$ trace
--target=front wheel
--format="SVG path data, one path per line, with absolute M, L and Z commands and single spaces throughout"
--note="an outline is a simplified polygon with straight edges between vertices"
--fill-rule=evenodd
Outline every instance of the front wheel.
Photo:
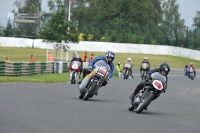
M 142 81 L 144 81 L 145 80 L 146 72 L 145 70 L 142 70 Z
M 71 84 L 75 84 L 75 72 L 73 71 L 72 73 Z
M 128 79 L 128 70 L 126 68 L 124 75 L 124 79 Z
M 83 100 L 85 100 L 85 101 L 89 99 L 90 96 L 92 96 L 92 94 L 94 91 L 96 87 L 97 83 L 95 82 L 94 81 L 88 89 L 84 97 L 83 96 Z
M 191 71 L 190 76 L 191 80 L 194 80 L 194 73 L 192 72 Z
M 144 109 L 150 104 L 154 97 L 154 94 L 152 92 L 148 92 L 144 98 L 142 99 L 141 100 L 141 101 L 137 108 L 136 109 L 136 113 L 141 113 L 143 110 Z

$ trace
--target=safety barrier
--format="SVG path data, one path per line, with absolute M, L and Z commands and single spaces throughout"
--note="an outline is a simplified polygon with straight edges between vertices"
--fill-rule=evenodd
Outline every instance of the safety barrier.
M 35 74 L 52 73 L 52 69 L 53 65 L 52 63 L 36 62 L 37 63 L 21 62 L 10 62 L 0 61 L 0 76 L 27 76 Z
M 32 63 L 28 62 L 10 62 L 0 61 L 0 76 L 27 76 L 35 74 L 53 73 L 55 74 L 58 73 L 68 72 L 68 70 L 70 62 L 47 62 L 49 63 L 43 62 L 36 62 Z M 88 62 L 83 62 L 83 68 L 87 68 L 88 64 Z

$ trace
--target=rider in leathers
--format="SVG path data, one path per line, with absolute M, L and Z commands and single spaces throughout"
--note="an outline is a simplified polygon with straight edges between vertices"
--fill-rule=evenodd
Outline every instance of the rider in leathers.
M 113 60 L 115 59 L 115 53 L 112 51 L 108 51 L 106 54 L 106 56 L 100 56 L 96 57 L 93 61 L 89 62 L 88 68 L 83 70 L 83 79 L 77 83 L 80 84 L 81 84 L 85 76 L 90 73 L 93 69 L 94 64 L 98 61 L 100 60 L 104 60 L 110 67 L 110 71 L 108 75 L 106 80 L 102 83 L 102 86 L 104 86 L 108 83 L 109 79 L 111 79 L 113 74 L 114 68 Z M 80 89 L 81 96 L 80 94 L 79 98 L 82 99 L 84 96 L 84 92 Z M 99 94 L 97 93 L 97 91 L 95 95 Z
M 149 64 L 149 66 L 147 70 L 148 71 L 150 71 L 150 62 L 149 62 L 147 57 L 144 57 L 144 59 L 141 63 L 140 70 L 140 75 L 142 75 L 142 64 L 145 63 Z
M 132 59 L 129 57 L 128 59 L 127 57 L 126 63 L 124 64 L 126 64 L 127 63 L 131 65 L 130 70 L 129 68 L 130 72 L 130 75 L 133 79 L 133 67 L 134 67 L 132 63 Z M 123 70 L 125 70 L 125 65 L 124 66 Z M 125 72 L 126 71 L 124 71 L 124 72 Z
M 82 59 L 81 59 L 79 54 L 78 54 L 73 58 L 72 59 L 70 63 L 70 66 L 72 62 L 75 61 L 79 61 L 81 64 L 81 66 L 79 78 L 80 78 L 80 76 L 82 72 L 83 68 L 83 64 Z
M 146 81 L 143 81 L 139 84 L 137 86 L 133 93 L 133 94 L 130 95 L 130 98 L 133 102 L 135 95 L 146 85 L 144 84 L 148 84 L 148 82 L 150 79 L 150 75 L 155 72 L 159 72 L 160 73 L 164 76 L 166 77 L 166 84 L 165 84 L 163 92 L 165 92 L 167 88 L 168 77 L 167 76 L 170 71 L 170 69 L 169 65 L 165 62 L 163 63 L 162 63 L 158 69 L 156 68 L 152 70 L 147 72 L 146 77 Z M 161 95 L 160 94 L 159 92 L 154 98 L 153 100 L 154 100 Z

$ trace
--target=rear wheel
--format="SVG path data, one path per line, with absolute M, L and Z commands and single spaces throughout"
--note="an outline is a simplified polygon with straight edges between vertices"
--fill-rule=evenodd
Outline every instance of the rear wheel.
M 92 96 L 97 84 L 96 82 L 93 82 L 89 88 L 88 89 L 84 97 L 83 96 L 83 100 L 88 100 L 90 96 Z
M 140 103 L 136 109 L 136 113 L 141 113 L 150 103 L 154 97 L 154 94 L 152 92 L 148 92 L 144 98 L 142 99 Z

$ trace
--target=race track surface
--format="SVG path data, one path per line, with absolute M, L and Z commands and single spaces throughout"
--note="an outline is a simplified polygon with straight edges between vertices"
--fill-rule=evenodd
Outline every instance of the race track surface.
M 197 72 L 197 76 L 193 81 L 183 75 L 183 71 L 177 70 L 172 70 L 169 75 L 168 89 L 165 94 L 163 94 L 156 100 L 151 103 L 147 111 L 144 111 L 140 114 L 128 111 L 128 107 L 130 102 L 129 96 L 133 91 L 136 86 L 141 80 L 139 76 L 139 70 L 135 68 L 134 75 L 134 79 L 125 80 L 116 78 L 117 79 L 111 79 L 107 86 L 100 88 L 98 97 L 97 95 L 87 101 L 80 100 L 78 97 L 79 93 L 77 85 L 72 85 L 68 83 L 38 84 L 34 83 L 6 83 L 0 84 L 0 133 L 131 133 L 129 132 L 138 133 L 200 133 L 200 79 L 199 72 Z

